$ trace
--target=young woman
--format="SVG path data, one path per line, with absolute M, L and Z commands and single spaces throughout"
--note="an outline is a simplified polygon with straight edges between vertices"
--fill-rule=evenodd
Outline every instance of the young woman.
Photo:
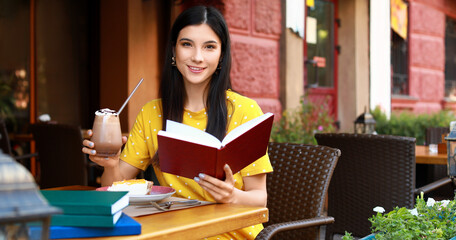
M 102 185 L 110 185 L 115 181 L 135 178 L 140 171 L 146 169 L 151 163 L 159 181 L 160 185 L 174 188 L 178 197 L 210 201 L 258 206 L 266 206 L 267 197 L 266 186 L 266 173 L 271 172 L 272 168 L 267 154 L 237 173 L 233 173 L 227 164 L 225 168 L 226 179 L 222 181 L 202 173 L 190 179 L 162 172 L 158 163 L 157 150 L 157 134 L 159 130 L 164 129 L 167 119 L 183 123 L 207 132 L 221 139 L 229 132 L 238 126 L 250 120 L 263 114 L 259 106 L 255 101 L 231 91 L 230 75 L 231 60 L 229 32 L 225 20 L 219 11 L 212 7 L 198 6 L 184 11 L 176 20 L 172 27 L 166 53 L 163 76 L 161 80 L 160 91 L 160 99 L 153 100 L 143 106 L 130 133 L 123 152 L 115 157 L 108 158 L 96 157 L 92 142 L 84 140 L 83 152 L 89 154 L 92 161 L 104 167 L 104 172 L 102 176 Z M 254 239 L 264 226 L 260 224 L 214 237 L 213 239 Z

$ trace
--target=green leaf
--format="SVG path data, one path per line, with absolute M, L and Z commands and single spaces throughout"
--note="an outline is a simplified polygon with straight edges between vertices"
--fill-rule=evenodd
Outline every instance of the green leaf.
M 317 143 L 314 137 L 315 133 L 322 132 L 335 132 L 335 123 L 333 118 L 324 104 L 315 104 L 308 100 L 306 96 L 302 97 L 300 102 L 301 104 L 298 108 L 284 111 L 281 118 L 276 122 L 274 124 L 271 133 L 271 141 L 276 142 L 284 142 L 310 144 L 317 144 Z

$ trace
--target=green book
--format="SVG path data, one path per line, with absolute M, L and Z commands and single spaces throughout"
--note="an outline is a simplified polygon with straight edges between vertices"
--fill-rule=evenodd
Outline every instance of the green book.
M 112 215 L 66 215 L 68 214 L 53 215 L 51 218 L 51 226 L 62 226 L 85 227 L 114 227 L 117 222 L 122 214 L 122 211 L 118 211 L 118 212 Z
M 127 195 L 127 191 L 118 192 L 102 191 L 92 191 L 82 190 L 78 191 L 70 190 L 41 190 L 42 195 L 48 200 L 49 204 L 62 209 L 64 215 L 105 215 L 110 217 L 129 205 L 129 198 Z

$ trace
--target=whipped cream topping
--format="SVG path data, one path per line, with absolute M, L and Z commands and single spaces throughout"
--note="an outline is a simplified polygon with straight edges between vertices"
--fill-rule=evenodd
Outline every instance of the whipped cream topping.
M 103 109 L 98 110 L 94 113 L 97 115 L 117 115 L 117 112 L 114 110 L 112 110 L 108 108 L 105 108 Z

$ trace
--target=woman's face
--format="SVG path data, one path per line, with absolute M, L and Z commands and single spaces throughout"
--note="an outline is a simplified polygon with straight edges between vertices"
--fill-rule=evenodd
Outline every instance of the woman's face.
M 183 77 L 185 84 L 189 84 L 206 86 L 210 81 L 212 75 L 218 66 L 221 54 L 221 41 L 215 32 L 206 24 L 202 24 L 198 25 L 189 25 L 181 30 L 178 36 L 175 48 L 175 57 L 176 65 Z

